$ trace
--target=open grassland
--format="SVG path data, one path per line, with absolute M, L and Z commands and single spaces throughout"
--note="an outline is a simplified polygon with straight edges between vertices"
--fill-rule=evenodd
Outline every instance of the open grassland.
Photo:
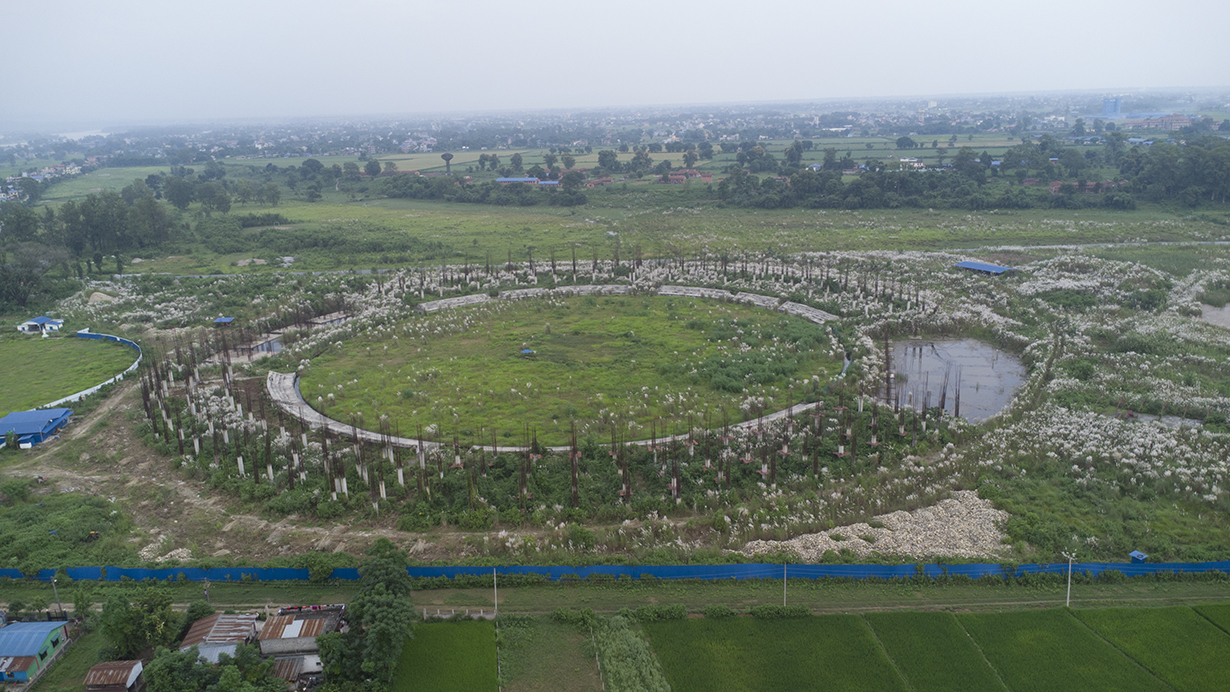
M 95 631 L 79 636 L 46 673 L 45 672 L 28 692 L 78 692 L 83 689 L 83 681 L 90 668 L 100 662 L 100 653 L 106 644 L 106 638 L 101 632 Z
M 42 203 L 57 203 L 75 199 L 79 200 L 90 194 L 95 194 L 106 191 L 117 193 L 137 179 L 144 180 L 148 175 L 168 174 L 171 166 L 145 166 L 126 168 L 102 168 L 71 178 L 55 182 L 43 195 L 41 199 Z
M 1166 685 L 1086 627 L 1065 610 L 1052 610 L 989 614 L 963 614 L 956 616 L 1010 690 L 1018 691 L 1109 690 L 1167 690 Z
M 625 260 L 639 251 L 645 257 L 766 252 L 886 250 L 939 250 L 978 247 L 1220 239 L 1228 232 L 1221 215 L 1176 215 L 1163 209 L 1145 208 L 1129 213 L 1100 210 L 1005 210 L 985 212 L 910 209 L 857 211 L 792 209 L 776 210 L 725 208 L 703 187 L 620 184 L 586 192 L 591 202 L 581 208 L 505 207 L 398 199 L 374 199 L 351 202 L 327 189 L 322 202 L 310 203 L 288 199 L 276 208 L 234 205 L 231 214 L 274 211 L 293 221 L 288 230 L 250 229 L 245 232 L 254 244 L 249 252 L 220 256 L 191 240 L 139 264 L 128 264 L 125 271 L 195 273 L 279 270 L 278 256 L 294 256 L 292 271 L 438 265 L 443 262 L 479 265 L 527 261 L 530 255 L 547 265 L 553 253 L 559 265 L 570 266 L 574 248 L 579 262 L 613 258 L 617 248 Z M 263 258 L 270 263 L 239 268 L 238 259 Z M 323 245 L 314 239 L 346 237 L 344 245 Z
M 544 617 L 502 618 L 499 627 L 501 677 L 502 689 L 508 692 L 598 692 L 603 689 L 592 646 L 588 637 L 573 626 L 554 622 Z
M 415 629 L 413 639 L 407 642 L 389 689 L 393 692 L 408 692 L 421 690 L 427 692 L 475 692 L 497 690 L 496 655 L 496 640 L 493 624 L 487 620 L 420 624 Z
M 971 692 L 1006 690 L 977 647 L 950 613 L 928 612 L 899 612 L 895 613 L 869 613 L 865 616 L 882 646 L 915 692 L 956 692 L 964 690 Z
M 888 691 L 908 689 L 862 618 L 848 615 L 832 615 L 776 620 L 737 618 L 669 621 L 646 624 L 645 629 L 674 692 L 721 690 L 731 691 L 798 690 Z
M 98 384 L 118 374 L 131 365 L 137 356 L 135 350 L 109 341 L 84 340 L 71 337 L 42 338 L 13 332 L 0 339 L 0 363 L 4 363 L 6 374 L 5 386 L 0 391 L 0 415 L 15 411 L 22 411 L 37 407 Z
M 592 297 L 542 300 L 459 310 L 413 321 L 390 335 L 352 340 L 336 353 L 316 359 L 299 387 L 309 401 L 339 421 L 357 415 L 371 422 L 385 416 L 404 436 L 438 423 L 447 439 L 458 434 L 464 444 L 489 443 L 495 430 L 517 436 L 527 427 L 538 432 L 540 443 L 559 445 L 568 443 L 569 421 L 579 421 L 578 436 L 616 415 L 631 438 L 649 438 L 656 417 L 678 418 L 682 411 L 694 411 L 699 425 L 710 411 L 714 422 L 743 420 L 742 401 L 762 398 L 768 411 L 786 407 L 804 397 L 801 382 L 814 376 L 825 382 L 841 369 L 837 358 L 817 351 L 829 343 L 824 327 L 738 304 L 657 297 Z
M 1078 618 L 1105 639 L 1177 690 L 1194 692 L 1221 689 L 1230 684 L 1230 635 L 1189 608 L 1174 607 L 1154 609 L 1105 609 L 1072 611 Z

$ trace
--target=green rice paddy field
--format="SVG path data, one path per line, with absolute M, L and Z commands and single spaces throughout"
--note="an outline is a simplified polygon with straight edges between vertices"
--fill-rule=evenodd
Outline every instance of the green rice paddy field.
M 486 621 L 469 621 L 421 624 L 415 628 L 414 638 L 408 642 L 389 688 L 394 692 L 455 692 L 495 691 L 497 686 L 496 640 L 493 623 Z
M 31 409 L 96 385 L 124 371 L 138 357 L 133 349 L 108 341 L 85 340 L 72 337 L 41 338 L 37 336 L 19 334 L 15 332 L 0 337 L 0 360 L 6 373 L 5 385 L 0 390 L 0 417 L 10 412 Z
M 697 690 L 914 690 L 919 692 L 966 690 L 1054 691 L 1075 690 L 1230 690 L 1230 635 L 1223 628 L 1230 619 L 1230 605 L 1145 609 L 1051 610 L 992 613 L 901 612 L 858 615 L 826 615 L 777 620 L 743 618 L 682 620 L 650 623 L 644 626 L 674 692 Z

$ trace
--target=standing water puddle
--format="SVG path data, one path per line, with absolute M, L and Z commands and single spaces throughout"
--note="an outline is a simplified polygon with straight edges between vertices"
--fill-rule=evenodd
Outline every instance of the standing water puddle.
M 956 412 L 959 391 L 959 415 L 973 422 L 980 422 L 1000 412 L 1011 400 L 1026 378 L 1026 370 L 1015 355 L 975 339 L 949 340 L 910 339 L 893 343 L 891 371 L 895 376 L 891 398 L 900 400 L 902 406 L 921 408 L 924 404 L 934 407 L 942 406 L 950 414 Z

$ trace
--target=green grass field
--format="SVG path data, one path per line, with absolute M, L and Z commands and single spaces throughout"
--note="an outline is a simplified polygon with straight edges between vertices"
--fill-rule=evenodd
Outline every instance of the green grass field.
M 1166 685 L 1088 628 L 1066 611 L 1059 609 L 990 614 L 959 614 L 958 619 L 1009 688 L 1015 691 L 1152 690 L 1167 690 Z
M 493 623 L 486 621 L 453 622 L 420 624 L 415 628 L 414 638 L 407 643 L 389 688 L 393 692 L 407 692 L 421 690 L 428 692 L 473 692 L 497 690 L 496 643 Z
M 1192 692 L 1223 689 L 1230 684 L 1230 635 L 1189 608 L 1173 607 L 1154 609 L 1121 609 L 1074 610 L 1075 616 L 1112 644 L 1177 690 Z
M 936 612 L 899 612 L 895 613 L 869 613 L 865 616 L 882 646 L 915 692 L 956 692 L 964 690 L 971 692 L 986 692 L 1005 688 L 978 648 L 966 634 L 952 614 Z
M 721 690 L 730 691 L 799 690 L 886 691 L 908 689 L 863 619 L 853 615 L 831 615 L 778 620 L 743 618 L 684 620 L 651 623 L 644 626 L 674 692 Z
M 810 351 L 828 346 L 825 328 L 744 305 L 660 297 L 608 297 L 540 300 L 456 310 L 413 321 L 391 337 L 353 339 L 337 353 L 317 358 L 299 386 L 307 400 L 343 422 L 358 413 L 370 425 L 384 414 L 403 435 L 414 435 L 419 426 L 439 425 L 447 440 L 456 433 L 464 444 L 490 443 L 492 430 L 519 434 L 528 424 L 545 444 L 562 445 L 568 442 L 570 419 L 578 421 L 578 435 L 584 437 L 586 426 L 614 416 L 635 424 L 628 432 L 636 438 L 649 438 L 654 419 L 676 420 L 691 410 L 701 419 L 707 409 L 719 425 L 724 413 L 733 423 L 743 419 L 740 403 L 747 397 L 766 397 L 771 411 L 803 399 L 802 380 L 815 376 L 825 382 L 841 369 L 835 358 Z
M 0 415 L 15 411 L 22 411 L 43 405 L 98 384 L 120 373 L 133 363 L 137 356 L 133 349 L 111 342 L 62 337 L 42 338 L 36 336 L 20 334 L 14 330 L 0 338 L 0 362 L 4 362 L 7 375 L 5 385 L 0 391 Z
M 29 692 L 78 692 L 83 689 L 83 681 L 90 668 L 100 662 L 99 653 L 106 644 L 106 639 L 101 632 L 96 631 L 81 636 L 65 651 L 48 671 L 30 688 Z

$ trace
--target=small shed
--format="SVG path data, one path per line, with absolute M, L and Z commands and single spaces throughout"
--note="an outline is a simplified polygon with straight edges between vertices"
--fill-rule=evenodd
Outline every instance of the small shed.
M 67 625 L 63 622 L 54 621 L 50 622 L 23 622 L 13 623 L 0 629 L 0 681 L 9 682 L 24 682 L 34 679 L 66 643 L 68 638 Z
M 974 261 L 963 261 L 955 265 L 956 268 L 979 272 L 990 275 L 1000 275 L 1012 271 L 1012 267 L 1007 267 Z
M 213 320 L 213 324 L 218 327 L 229 327 L 233 322 L 235 318 L 233 317 L 228 317 L 222 316 Z
M 38 316 L 22 323 L 17 326 L 18 331 L 25 333 L 37 333 L 58 332 L 63 325 L 63 321 L 54 319 L 44 316 Z
M 233 656 L 238 645 L 251 643 L 257 636 L 256 623 L 258 617 L 254 614 L 229 615 L 225 614 L 214 614 L 198 620 L 190 627 L 179 648 L 181 652 L 197 645 L 200 656 L 212 663 L 217 663 L 220 653 L 226 653 Z
M 10 431 L 15 434 L 20 448 L 27 449 L 48 439 L 57 433 L 69 420 L 74 411 L 66 408 L 54 408 L 10 413 L 0 419 L 0 438 L 5 437 Z M 0 439 L 1 446 L 4 439 Z
M 101 662 L 92 667 L 87 674 L 84 682 L 86 692 L 142 692 L 145 688 L 145 682 L 142 676 L 143 664 L 140 660 Z
M 1136 564 L 1144 563 L 1147 561 L 1148 555 L 1138 550 L 1135 550 L 1128 554 L 1131 559 L 1131 563 Z

